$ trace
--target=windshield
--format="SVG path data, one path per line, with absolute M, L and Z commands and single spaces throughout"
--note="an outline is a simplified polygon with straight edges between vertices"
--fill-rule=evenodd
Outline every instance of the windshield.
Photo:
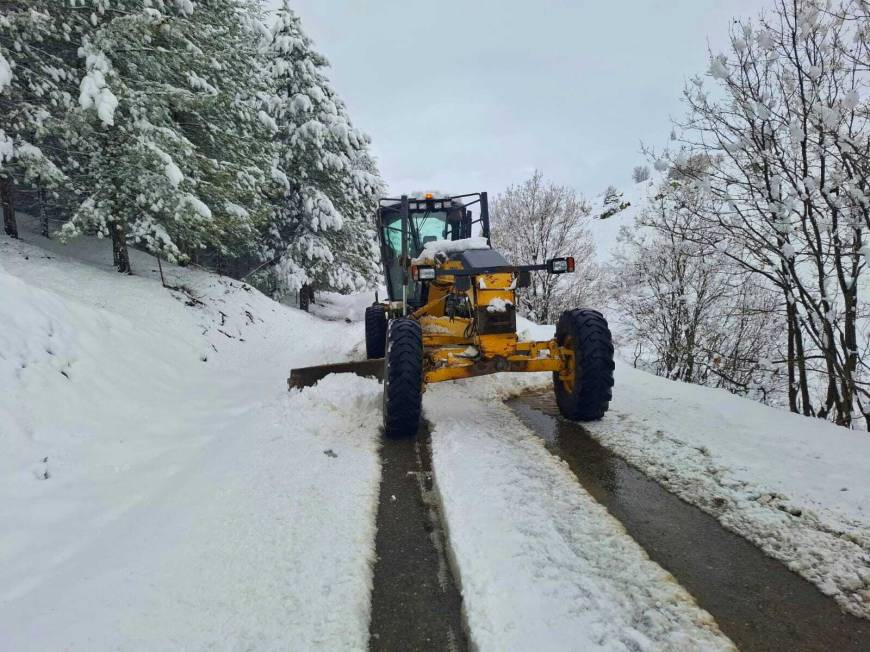
M 414 257 L 420 253 L 427 243 L 437 240 L 447 239 L 447 217 L 444 211 L 433 211 L 424 213 L 412 213 L 409 220 L 410 230 L 408 242 L 409 256 Z M 401 223 L 400 218 L 397 214 L 395 218 L 385 224 L 385 238 L 394 256 L 401 255 Z
M 427 243 L 437 240 L 448 239 L 448 225 L 446 211 L 428 211 L 426 212 L 413 212 L 409 216 L 408 253 L 411 258 L 418 256 Z M 393 300 L 400 300 L 402 288 L 402 268 L 399 260 L 402 250 L 401 218 L 396 212 L 384 225 L 384 238 L 387 256 L 385 261 L 389 294 Z M 410 296 L 406 298 L 410 305 L 419 304 L 421 287 L 419 283 L 411 283 L 409 287 Z

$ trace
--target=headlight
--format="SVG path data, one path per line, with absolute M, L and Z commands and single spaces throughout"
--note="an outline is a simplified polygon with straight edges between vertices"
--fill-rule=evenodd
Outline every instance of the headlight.
M 420 266 L 412 266 L 412 278 L 416 281 L 427 281 L 434 280 L 436 275 L 434 267 Z
M 552 274 L 558 274 L 574 272 L 575 264 L 573 257 L 568 257 L 564 258 L 555 258 L 548 261 L 547 266 L 548 272 Z

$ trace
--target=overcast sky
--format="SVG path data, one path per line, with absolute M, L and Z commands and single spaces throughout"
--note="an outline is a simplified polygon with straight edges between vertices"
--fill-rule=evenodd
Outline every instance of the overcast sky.
M 485 190 L 495 194 L 529 176 L 533 168 L 592 197 L 609 185 L 629 183 L 632 166 L 644 163 L 639 144 L 666 145 L 671 116 L 681 114 L 680 93 L 686 77 L 707 71 L 707 44 L 717 53 L 724 47 L 732 17 L 755 14 L 767 0 L 295 0 L 293 5 L 320 51 L 330 59 L 332 83 L 347 103 L 355 124 L 371 135 L 382 172 L 393 194 L 432 189 L 455 194 Z

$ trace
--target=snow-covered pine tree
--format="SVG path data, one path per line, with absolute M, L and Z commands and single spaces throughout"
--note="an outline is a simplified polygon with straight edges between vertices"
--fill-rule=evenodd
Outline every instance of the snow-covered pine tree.
M 310 284 L 322 289 L 349 291 L 361 289 L 378 276 L 372 219 L 382 185 L 369 150 L 370 139 L 352 126 L 345 106 L 332 88 L 325 74 L 328 61 L 314 49 L 310 39 L 303 31 L 299 20 L 285 0 L 272 30 L 263 46 L 267 74 L 273 91 L 268 101 L 268 113 L 274 121 L 275 136 L 279 149 L 273 174 L 278 188 L 273 198 L 271 219 L 264 235 L 263 255 L 274 263 L 271 270 L 279 292 L 291 292 Z
M 80 54 L 85 65 L 79 91 L 79 107 L 67 117 L 83 152 L 82 164 L 89 182 L 89 194 L 64 230 L 71 236 L 87 229 L 112 236 L 118 271 L 130 271 L 125 242 L 128 234 L 153 252 L 170 260 L 185 260 L 191 253 L 208 246 L 229 254 L 251 247 L 255 239 L 258 214 L 261 210 L 261 190 L 271 158 L 269 139 L 250 98 L 255 90 L 255 42 L 246 17 L 251 4 L 243 0 L 229 0 L 219 3 L 190 1 L 92 0 L 86 12 L 80 4 L 65 11 L 64 18 L 74 34 L 81 34 Z
M 14 207 L 14 181 L 25 181 L 46 190 L 56 188 L 68 181 L 66 176 L 40 146 L 47 143 L 55 159 L 60 153 L 56 138 L 52 139 L 52 125 L 68 111 L 71 97 L 65 87 L 75 80 L 74 70 L 68 63 L 71 51 L 68 43 L 56 38 L 58 26 L 49 14 L 31 10 L 27 3 L 16 3 L 0 13 L 0 187 L 0 194 L 3 198 L 5 229 L 8 235 L 17 235 Z

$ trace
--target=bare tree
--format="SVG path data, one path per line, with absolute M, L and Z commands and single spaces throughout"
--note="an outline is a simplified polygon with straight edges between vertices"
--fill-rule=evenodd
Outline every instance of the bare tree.
M 590 206 L 570 188 L 545 181 L 541 172 L 536 171 L 531 178 L 519 185 L 510 187 L 495 199 L 491 208 L 492 238 L 494 246 L 503 252 L 510 261 L 516 264 L 543 263 L 553 257 L 574 256 L 578 268 L 573 275 L 549 275 L 545 273 L 533 273 L 531 286 L 519 293 L 519 312 L 541 323 L 549 323 L 564 309 L 577 307 L 592 300 L 598 275 L 591 235 L 585 227 L 589 220 Z
M 681 125 L 683 150 L 671 158 L 677 172 L 714 200 L 695 205 L 699 226 L 688 238 L 697 244 L 715 245 L 722 254 L 780 294 L 782 330 L 786 332 L 789 405 L 794 412 L 832 418 L 836 423 L 851 426 L 856 408 L 870 425 L 870 395 L 865 358 L 867 345 L 858 339 L 860 276 L 864 269 L 864 232 L 870 225 L 870 199 L 868 195 L 868 153 L 870 149 L 870 114 L 865 96 L 868 87 L 866 27 L 861 21 L 844 18 L 855 14 L 861 1 L 845 0 L 835 12 L 819 0 L 777 0 L 771 14 L 733 28 L 730 53 L 711 58 L 710 75 L 718 84 L 712 93 L 696 78 L 684 92 L 690 115 Z
M 645 165 L 641 166 L 634 166 L 632 173 L 632 180 L 636 183 L 640 183 L 646 181 L 650 178 L 650 168 Z
M 777 373 L 769 360 L 777 339 L 771 327 L 772 315 L 767 308 L 770 293 L 746 284 L 747 273 L 726 259 L 714 246 L 693 241 L 697 220 L 690 205 L 708 200 L 681 181 L 671 180 L 665 182 L 653 201 L 639 216 L 633 226 L 623 228 L 615 257 L 615 273 L 611 275 L 611 292 L 615 311 L 620 314 L 620 336 L 634 351 L 634 363 L 668 378 L 725 388 L 736 393 L 756 396 L 766 401 L 774 399 L 775 386 L 770 379 Z

